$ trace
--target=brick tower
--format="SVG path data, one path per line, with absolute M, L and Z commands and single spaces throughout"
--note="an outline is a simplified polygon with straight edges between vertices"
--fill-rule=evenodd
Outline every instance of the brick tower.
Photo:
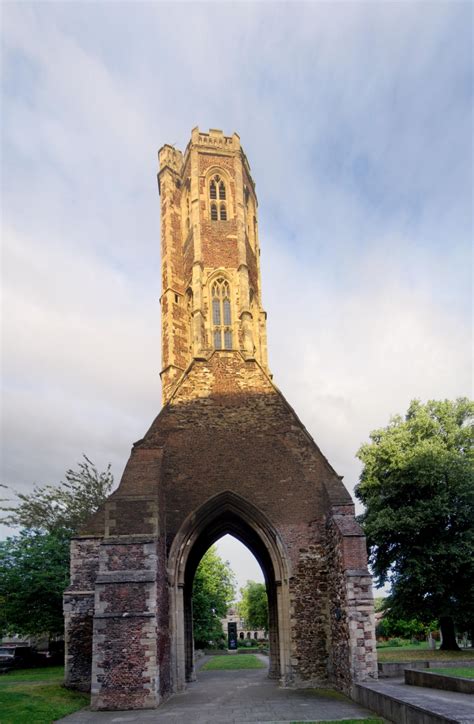
M 176 385 L 193 359 L 206 359 L 215 350 L 239 350 L 246 359 L 255 359 L 268 374 L 266 331 L 266 316 L 261 303 L 261 295 L 256 194 L 248 163 L 237 134 L 227 138 L 221 131 L 211 129 L 207 135 L 194 128 L 185 154 L 166 144 L 159 152 L 160 169 L 158 177 L 161 200 L 162 240 L 162 376 L 163 403 L 167 404 Z
M 256 194 L 249 166 L 237 134 L 229 137 L 214 129 L 205 134 L 195 128 L 184 154 L 167 144 L 160 150 L 158 179 L 161 198 L 162 282 L 162 372 L 163 408 L 142 440 L 135 443 L 118 488 L 73 540 L 71 550 L 71 583 L 65 594 L 66 650 L 66 684 L 90 692 L 93 709 L 132 709 L 155 707 L 194 678 L 191 588 L 196 568 L 207 547 L 228 532 L 246 544 L 262 566 L 269 599 L 270 675 L 288 686 L 332 685 L 349 693 L 352 683 L 376 676 L 373 600 L 363 535 L 355 520 L 353 503 L 342 482 L 270 378 L 267 361 L 266 316 L 262 308 Z

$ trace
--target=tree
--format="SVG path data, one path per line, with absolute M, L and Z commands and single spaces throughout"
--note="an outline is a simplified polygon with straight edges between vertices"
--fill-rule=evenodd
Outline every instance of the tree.
M 195 574 L 192 598 L 195 647 L 200 648 L 208 646 L 210 642 L 217 642 L 225 637 L 220 619 L 224 618 L 235 594 L 235 577 L 228 562 L 224 562 L 217 553 L 216 549 L 213 545 L 205 554 L 201 560 Z
M 268 630 L 268 601 L 266 588 L 264 584 L 253 581 L 247 581 L 246 585 L 241 590 L 241 600 L 238 605 L 238 609 L 241 616 L 244 620 L 247 628 Z
M 0 509 L 8 514 L 0 522 L 12 526 L 17 526 L 30 530 L 41 530 L 52 532 L 59 530 L 68 530 L 72 534 L 93 514 L 107 497 L 113 486 L 113 476 L 110 463 L 105 471 L 100 473 L 87 456 L 83 455 L 84 461 L 78 463 L 78 470 L 69 469 L 65 475 L 65 480 L 56 486 L 50 485 L 40 486 L 36 485 L 31 493 L 17 493 L 16 497 L 20 502 L 14 507 L 1 505 Z
M 69 537 L 66 532 L 43 533 L 38 531 L 22 531 L 19 536 L 0 542 L 0 633 L 15 633 L 27 636 L 47 634 L 54 636 L 62 633 L 64 628 L 62 606 L 62 594 L 68 583 L 69 573 Z
M 364 466 L 355 494 L 366 508 L 360 519 L 367 538 L 370 562 L 378 585 L 391 584 L 391 593 L 387 602 L 392 618 L 408 619 L 414 617 L 427 624 L 433 619 L 439 620 L 443 640 L 442 649 L 457 649 L 453 621 L 474 621 L 474 403 L 464 398 L 453 401 L 430 401 L 424 404 L 416 400 L 412 401 L 405 417 L 395 416 L 387 427 L 371 432 L 371 442 L 363 445 L 357 454 Z
M 69 550 L 71 538 L 83 522 L 95 512 L 108 495 L 113 485 L 113 479 L 110 463 L 105 472 L 100 473 L 86 455 L 78 465 L 78 470 L 68 470 L 65 475 L 66 480 L 58 485 L 35 486 L 31 494 L 17 494 L 19 506 L 3 505 L 0 509 L 9 514 L 0 522 L 24 528 L 19 535 L 0 542 L 0 630 L 27 635 L 38 635 L 47 633 L 52 636 L 63 632 L 62 594 L 69 581 Z

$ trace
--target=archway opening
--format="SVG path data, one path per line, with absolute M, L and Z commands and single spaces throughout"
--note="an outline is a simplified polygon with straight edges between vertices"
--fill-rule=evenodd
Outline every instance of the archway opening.
M 236 514 L 228 511 L 226 515 L 221 516 L 201 532 L 188 556 L 185 572 L 184 591 L 185 676 L 187 681 L 195 680 L 193 611 L 192 602 L 193 583 L 197 568 L 206 551 L 218 540 L 227 534 L 241 542 L 253 555 L 261 568 L 267 592 L 268 606 L 268 633 L 269 677 L 278 678 L 280 671 L 276 578 L 274 568 L 268 551 L 256 532 L 243 520 Z M 246 630 L 244 640 L 251 641 L 251 632 Z
M 268 600 L 264 574 L 256 558 L 246 546 L 234 537 L 227 534 L 218 540 L 204 555 L 197 568 L 193 584 L 192 598 L 194 649 L 219 652 L 243 650 L 252 653 L 267 653 L 269 628 L 268 615 Z
M 290 672 L 289 611 L 289 560 L 277 532 L 266 516 L 256 507 L 234 492 L 226 491 L 209 500 L 188 517 L 175 537 L 169 553 L 169 572 L 171 587 L 171 609 L 173 613 L 172 634 L 172 656 L 173 690 L 182 690 L 186 682 L 195 679 L 194 657 L 192 594 L 194 577 L 200 561 L 208 549 L 226 534 L 230 535 L 242 543 L 252 553 L 261 569 L 268 598 L 268 630 L 269 676 L 288 683 Z

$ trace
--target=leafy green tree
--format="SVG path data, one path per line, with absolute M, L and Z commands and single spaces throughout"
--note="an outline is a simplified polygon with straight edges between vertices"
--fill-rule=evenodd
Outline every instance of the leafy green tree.
M 241 616 L 244 620 L 247 628 L 268 630 L 268 601 L 266 588 L 264 584 L 249 580 L 241 590 L 241 600 L 238 604 L 238 609 Z
M 235 594 L 235 576 L 228 562 L 224 562 L 217 553 L 216 548 L 211 546 L 201 560 L 195 574 L 192 597 L 193 613 L 194 637 L 196 648 L 207 647 L 210 642 L 216 643 L 225 638 L 224 634 L 221 619 L 225 617 Z
M 374 609 L 376 613 L 383 611 L 385 608 L 386 602 L 386 598 L 384 597 L 374 597 Z
M 0 505 L 0 509 L 7 514 L 0 522 L 10 526 L 16 526 L 30 530 L 41 530 L 52 532 L 59 530 L 68 530 L 72 534 L 94 513 L 109 494 L 113 486 L 113 476 L 110 463 L 104 472 L 99 472 L 87 456 L 83 455 L 84 461 L 78 463 L 78 470 L 69 469 L 65 475 L 65 480 L 58 485 L 35 486 L 31 493 L 16 493 L 17 505 Z
M 426 638 L 430 632 L 438 629 L 437 621 L 433 621 L 427 624 L 416 618 L 406 619 L 394 618 L 388 613 L 377 625 L 376 632 L 377 636 L 386 637 L 400 637 L 404 639 L 409 639 L 422 640 Z
M 403 619 L 417 618 L 424 623 L 439 619 L 443 640 L 442 649 L 457 649 L 453 621 L 474 621 L 474 403 L 464 398 L 453 401 L 412 401 L 405 417 L 395 416 L 388 426 L 370 433 L 371 442 L 363 445 L 357 454 L 364 465 L 355 495 L 366 507 L 360 519 L 369 545 L 369 557 L 378 585 L 391 584 L 391 593 L 387 602 L 392 617 Z
M 5 633 L 16 633 L 27 636 L 42 635 L 46 633 L 52 636 L 61 634 L 64 628 L 62 608 L 62 594 L 68 583 L 69 573 L 69 535 L 64 531 L 59 530 L 53 533 L 47 533 L 36 531 L 22 531 L 19 536 L 0 542 L 0 632 Z
M 83 522 L 95 512 L 114 486 L 110 465 L 101 474 L 85 454 L 84 461 L 78 464 L 78 470 L 67 470 L 64 481 L 57 485 L 35 486 L 31 493 L 17 494 L 18 504 L 15 508 L 9 502 L 0 506 L 7 515 L 0 521 L 9 525 L 23 527 L 19 535 L 0 542 L 0 630 L 4 632 L 15 632 L 23 635 L 60 634 L 63 630 L 62 594 L 69 581 L 69 547 L 71 538 Z

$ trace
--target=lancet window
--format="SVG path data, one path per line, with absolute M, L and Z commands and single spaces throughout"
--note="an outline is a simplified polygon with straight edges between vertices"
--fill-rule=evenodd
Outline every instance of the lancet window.
M 213 343 L 215 349 L 232 349 L 232 328 L 230 290 L 228 282 L 222 278 L 218 278 L 212 286 L 212 325 Z
M 226 187 L 224 182 L 217 173 L 210 181 L 209 186 L 210 212 L 211 221 L 227 221 L 226 192 Z M 214 202 L 218 200 L 220 202 L 219 206 Z

